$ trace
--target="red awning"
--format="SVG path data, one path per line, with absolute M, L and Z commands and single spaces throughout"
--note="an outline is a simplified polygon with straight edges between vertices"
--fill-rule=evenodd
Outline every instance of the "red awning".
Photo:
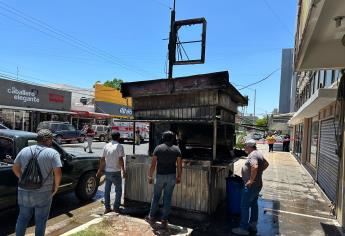
M 104 119 L 111 118 L 112 116 L 108 114 L 102 113 L 93 112 L 85 111 L 81 111 L 73 110 L 71 111 L 77 113 L 72 116 L 77 117 L 79 117 L 100 119 Z

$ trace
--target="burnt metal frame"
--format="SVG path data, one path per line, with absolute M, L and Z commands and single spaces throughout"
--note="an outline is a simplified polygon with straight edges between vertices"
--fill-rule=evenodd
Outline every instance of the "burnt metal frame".
M 174 31 L 175 35 L 174 40 L 175 45 L 181 45 L 191 43 L 197 43 L 201 42 L 201 54 L 200 59 L 192 60 L 176 60 L 176 52 L 174 52 L 173 64 L 176 65 L 183 65 L 198 64 L 202 64 L 205 62 L 206 40 L 206 27 L 207 23 L 205 18 L 196 18 L 194 19 L 189 19 L 185 20 L 175 21 L 174 26 Z M 184 42 L 177 41 L 178 36 L 178 31 L 181 27 L 185 26 L 198 25 L 198 24 L 202 24 L 202 31 L 201 40 L 188 41 Z

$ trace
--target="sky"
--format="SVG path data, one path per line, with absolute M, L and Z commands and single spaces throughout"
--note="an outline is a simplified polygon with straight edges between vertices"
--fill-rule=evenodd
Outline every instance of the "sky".
M 112 0 L 89 1 L 81 0 L 34 0 L 30 1 L 20 0 L 0 0 L 0 73 L 15 76 L 22 80 L 45 84 L 61 83 L 90 89 L 96 81 L 104 81 L 119 78 L 126 82 L 166 78 L 167 47 L 170 23 L 170 7 L 173 0 L 128 0 L 124 1 Z M 206 59 L 204 64 L 196 65 L 180 65 L 174 67 L 174 77 L 228 70 L 230 75 L 230 82 L 239 88 L 257 81 L 276 71 L 270 78 L 254 86 L 239 91 L 250 98 L 247 113 L 253 113 L 254 106 L 254 90 L 256 90 L 256 115 L 261 116 L 270 112 L 279 105 L 281 52 L 282 48 L 292 48 L 294 44 L 294 37 L 297 1 L 273 0 L 176 0 L 176 20 L 205 17 L 207 22 L 206 51 Z M 182 41 L 199 39 L 198 28 L 190 27 L 181 32 Z M 197 47 L 186 47 L 187 55 L 197 55 Z

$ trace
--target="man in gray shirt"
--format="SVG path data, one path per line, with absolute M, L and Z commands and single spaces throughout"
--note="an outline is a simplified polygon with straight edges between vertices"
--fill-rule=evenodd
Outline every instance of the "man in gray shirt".
M 40 236 L 45 234 L 46 223 L 48 219 L 53 195 L 58 191 L 61 179 L 61 168 L 62 166 L 59 153 L 51 147 L 52 145 L 53 135 L 48 129 L 43 129 L 38 132 L 37 139 L 37 145 L 34 145 L 26 147 L 19 152 L 14 162 L 13 169 L 14 174 L 20 179 L 24 171 L 32 156 L 35 155 L 42 175 L 43 183 L 39 189 L 25 189 L 18 186 L 18 204 L 20 210 L 16 226 L 16 236 L 25 236 L 26 228 L 32 216 L 33 212 L 35 213 L 35 225 L 36 223 L 35 235 Z
M 241 206 L 241 218 L 240 227 L 232 230 L 232 232 L 238 235 L 249 235 L 249 231 L 257 231 L 256 227 L 258 219 L 258 197 L 263 185 L 262 181 L 262 177 L 263 171 L 270 165 L 266 160 L 261 153 L 256 150 L 256 141 L 252 139 L 246 141 L 245 146 L 245 150 L 248 155 L 248 159 L 242 168 L 242 178 L 244 183 L 244 187 L 242 191 Z M 249 215 L 249 210 L 250 212 L 250 218 Z

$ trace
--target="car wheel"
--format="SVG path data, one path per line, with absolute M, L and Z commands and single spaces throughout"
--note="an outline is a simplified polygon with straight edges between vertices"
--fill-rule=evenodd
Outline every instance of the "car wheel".
M 58 144 L 62 144 L 62 136 L 58 135 L 55 137 L 55 139 Z
M 79 143 L 84 143 L 85 141 L 85 136 L 80 136 L 80 138 L 78 140 Z
M 87 201 L 92 199 L 95 195 L 98 189 L 99 181 L 96 176 L 96 173 L 94 172 L 89 172 L 85 174 L 79 179 L 79 180 L 78 184 L 76 188 L 76 195 L 80 201 Z
M 100 142 L 104 142 L 105 141 L 105 137 L 106 136 L 103 135 L 99 136 L 99 140 Z

